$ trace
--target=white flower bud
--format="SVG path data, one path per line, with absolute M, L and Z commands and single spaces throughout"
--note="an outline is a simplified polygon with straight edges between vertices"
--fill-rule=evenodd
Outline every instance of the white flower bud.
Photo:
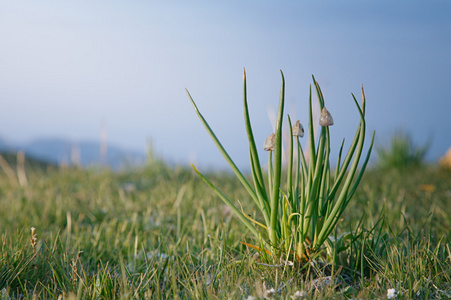
M 266 140 L 263 146 L 265 151 L 274 151 L 275 143 L 275 135 L 273 132 Z
M 297 120 L 292 129 L 293 135 L 293 136 L 304 137 L 304 128 L 302 124 L 301 124 L 299 120 Z
M 322 126 L 330 126 L 334 124 L 334 122 L 332 117 L 328 110 L 327 111 L 326 107 L 323 107 L 320 118 L 319 123 Z

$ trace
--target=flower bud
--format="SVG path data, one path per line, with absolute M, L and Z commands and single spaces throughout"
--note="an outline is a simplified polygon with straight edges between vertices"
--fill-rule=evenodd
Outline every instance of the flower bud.
M 294 125 L 292 129 L 293 135 L 294 136 L 301 137 L 301 139 L 304 135 L 304 130 L 303 126 L 298 119 Z
M 275 135 L 273 132 L 266 140 L 263 146 L 265 151 L 274 151 L 275 143 Z
M 332 117 L 328 110 L 327 111 L 326 107 L 323 107 L 320 118 L 319 123 L 322 126 L 330 126 L 334 124 L 334 122 Z

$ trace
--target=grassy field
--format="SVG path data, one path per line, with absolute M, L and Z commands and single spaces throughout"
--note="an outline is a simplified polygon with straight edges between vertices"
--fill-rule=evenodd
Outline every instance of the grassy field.
M 58 298 L 63 299 L 177 299 L 303 299 L 360 299 L 386 299 L 388 289 L 395 289 L 397 299 L 451 299 L 451 172 L 434 166 L 384 170 L 371 168 L 366 173 L 353 200 L 340 220 L 336 237 L 348 232 L 342 248 L 315 260 L 303 268 L 295 262 L 270 262 L 240 242 L 258 244 L 221 201 L 189 168 L 172 168 L 158 161 L 146 167 L 117 173 L 106 170 L 87 170 L 67 168 L 26 168 L 27 184 L 20 186 L 17 180 L 0 170 L 0 221 L 1 243 L 0 266 L 0 299 Z M 246 212 L 253 216 L 255 208 L 237 179 L 228 173 L 207 174 L 232 199 L 241 201 Z

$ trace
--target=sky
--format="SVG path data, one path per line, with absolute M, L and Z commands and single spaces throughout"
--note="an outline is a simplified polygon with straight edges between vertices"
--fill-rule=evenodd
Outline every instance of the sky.
M 364 85 L 367 103 L 367 120 L 368 136 L 376 130 L 376 148 L 386 145 L 397 130 L 409 131 L 417 144 L 432 142 L 428 158 L 436 161 L 451 145 L 450 120 L 451 96 L 451 1 L 253 1 L 41 1 L 1 0 L 0 8 L 0 138 L 16 143 L 24 143 L 40 137 L 63 137 L 75 142 L 83 140 L 100 141 L 102 129 L 108 133 L 108 142 L 121 147 L 145 152 L 150 143 L 157 154 L 165 160 L 181 164 L 194 163 L 205 167 L 224 168 L 226 164 L 195 114 L 185 90 L 189 91 L 203 114 L 231 156 L 239 166 L 248 167 L 248 149 L 242 111 L 242 72 L 246 69 L 249 106 L 256 142 L 262 145 L 274 128 L 271 120 L 278 103 L 282 69 L 286 82 L 286 113 L 307 126 L 308 93 L 313 74 L 321 86 L 326 104 L 336 123 L 331 129 L 333 154 L 337 152 L 342 139 L 352 140 L 359 118 L 350 93 L 360 99 L 360 84 Z

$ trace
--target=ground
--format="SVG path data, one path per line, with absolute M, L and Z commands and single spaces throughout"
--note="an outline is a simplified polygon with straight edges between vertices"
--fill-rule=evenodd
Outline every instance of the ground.
M 353 239 L 348 241 L 347 248 L 337 255 L 334 265 L 325 255 L 306 266 L 279 261 L 269 262 L 257 257 L 255 250 L 240 243 L 258 244 L 225 205 L 195 174 L 191 168 L 169 166 L 161 162 L 155 162 L 145 167 L 117 172 L 94 169 L 60 168 L 52 166 L 28 168 L 26 185 L 0 170 L 0 228 L 1 234 L 0 277 L 1 299 L 28 298 L 84 298 L 215 299 L 247 299 L 269 297 L 284 299 L 297 296 L 318 299 L 334 297 L 339 299 L 362 298 L 386 298 L 393 288 L 398 299 L 451 298 L 451 204 L 451 171 L 431 165 L 399 170 L 369 169 L 339 223 L 336 236 L 351 231 Z M 239 200 L 251 215 L 257 213 L 241 184 L 229 173 L 206 174 L 232 199 Z M 35 228 L 35 242 L 33 246 L 31 227 Z

